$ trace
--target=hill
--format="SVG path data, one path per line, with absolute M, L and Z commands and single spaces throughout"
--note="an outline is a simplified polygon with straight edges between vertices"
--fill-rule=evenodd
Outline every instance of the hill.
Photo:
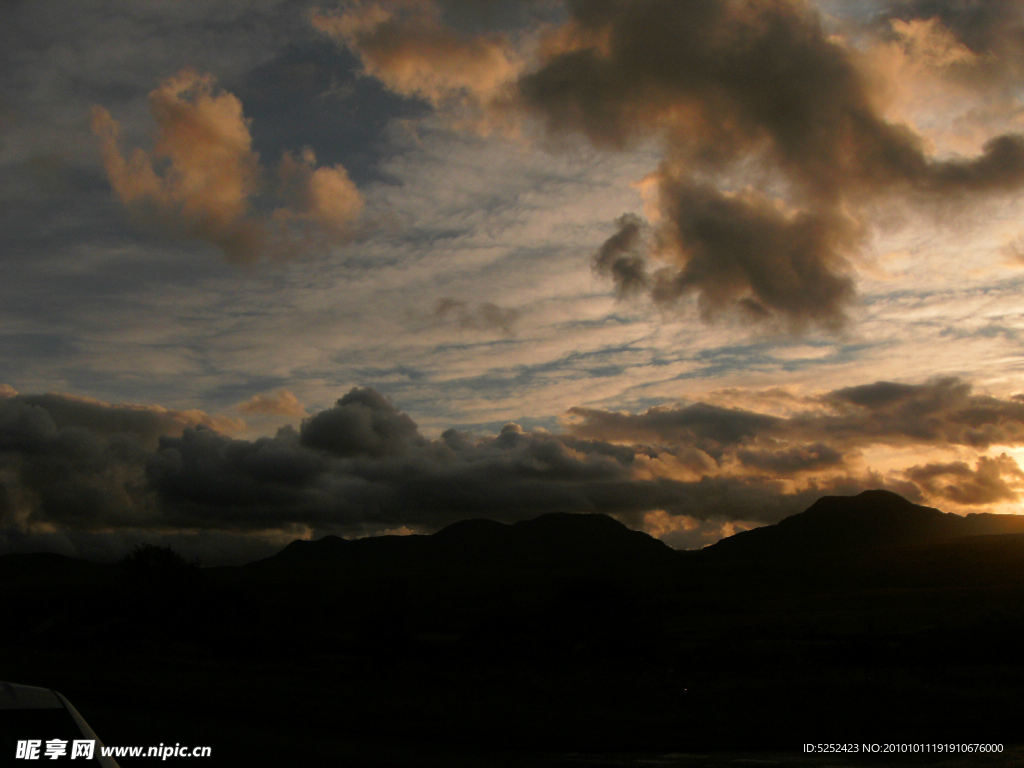
M 882 490 L 871 490 L 852 496 L 825 496 L 800 513 L 787 518 L 776 524 L 742 532 L 719 542 L 704 550 L 713 558 L 756 560 L 813 560 L 849 556 L 859 556 L 927 547 L 938 543 L 979 536 L 1024 533 L 1024 516 L 984 514 L 961 516 L 918 505 L 894 493 Z

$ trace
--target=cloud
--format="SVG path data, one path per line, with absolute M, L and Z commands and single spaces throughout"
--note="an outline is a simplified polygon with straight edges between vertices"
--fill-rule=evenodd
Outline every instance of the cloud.
M 663 247 L 680 259 L 679 269 L 667 267 L 656 272 L 650 295 L 657 302 L 670 303 L 689 293 L 696 292 L 704 319 L 712 319 L 725 311 L 738 310 L 753 320 L 780 318 L 793 327 L 816 324 L 836 329 L 846 321 L 842 311 L 854 295 L 853 281 L 846 273 L 848 255 L 858 241 L 858 226 L 837 211 L 826 209 L 787 214 L 769 199 L 755 192 L 727 195 L 710 186 L 662 176 L 660 192 L 663 205 L 672 204 L 659 233 Z
M 593 257 L 593 265 L 596 271 L 611 277 L 615 286 L 616 293 L 620 298 L 642 293 L 649 288 L 651 280 L 648 270 L 643 240 L 645 229 L 643 221 L 635 214 L 624 214 L 615 221 L 618 228 L 615 234 L 608 238 Z
M 491 437 L 449 430 L 433 441 L 423 437 L 412 419 L 375 390 L 356 388 L 337 401 L 336 405 L 303 421 L 299 429 L 283 428 L 275 436 L 249 440 L 235 439 L 210 428 L 212 420 L 203 414 L 98 403 L 59 396 L 13 397 L 0 402 L 0 469 L 4 538 L 10 542 L 40 541 L 57 533 L 92 542 L 106 530 L 120 541 L 205 530 L 257 537 L 256 544 L 289 531 L 298 536 L 329 532 L 359 535 L 399 527 L 429 532 L 458 519 L 483 516 L 515 521 L 551 511 L 606 512 L 641 525 L 644 514 L 655 508 L 696 517 L 734 515 L 749 504 L 767 518 L 798 510 L 811 493 L 791 494 L 774 481 L 723 477 L 684 481 L 650 473 L 652 454 L 647 449 L 572 436 L 526 431 L 511 422 Z
M 288 152 L 283 155 L 278 172 L 284 197 L 291 204 L 276 209 L 272 215 L 279 221 L 295 221 L 312 223 L 339 234 L 345 234 L 362 211 L 364 204 L 362 197 L 343 166 L 339 164 L 331 167 L 316 167 L 316 157 L 311 149 L 307 148 L 297 157 Z
M 284 389 L 271 394 L 255 394 L 248 400 L 238 405 L 237 410 L 244 413 L 287 416 L 298 418 L 305 418 L 308 414 L 295 395 L 291 391 Z
M 895 446 L 916 445 L 946 446 L 957 445 L 983 450 L 995 445 L 1024 444 L 1024 401 L 1018 398 L 1003 399 L 973 393 L 971 383 L 947 376 L 921 384 L 881 382 L 838 389 L 804 400 L 804 407 L 783 418 L 739 408 L 725 408 L 701 402 L 681 407 L 656 407 L 637 414 L 576 407 L 569 410 L 569 430 L 574 434 L 600 440 L 659 442 L 665 444 L 692 444 L 716 457 L 742 446 L 754 446 L 758 440 L 813 442 L 819 451 L 830 446 L 839 451 L 878 444 Z M 776 445 L 774 449 L 777 453 L 786 445 Z
M 842 466 L 843 456 L 837 449 L 822 443 L 816 443 L 811 445 L 769 449 L 759 449 L 745 448 L 737 451 L 737 457 L 743 465 L 779 476 L 790 476 L 796 473 L 821 470 L 821 469 Z
M 1024 137 L 1014 132 L 987 136 L 981 151 L 970 157 L 938 157 L 930 154 L 928 140 L 905 123 L 888 121 L 880 108 L 879 83 L 863 69 L 865 57 L 841 37 L 827 33 L 814 5 L 798 0 L 573 0 L 561 21 L 534 27 L 521 39 L 459 23 L 464 7 L 449 2 L 347 3 L 339 13 L 314 13 L 312 24 L 356 53 L 368 73 L 399 94 L 423 98 L 441 109 L 468 102 L 505 120 L 516 115 L 538 120 L 552 137 L 582 136 L 597 147 L 619 152 L 659 144 L 663 159 L 645 185 L 652 192 L 650 237 L 638 216 L 620 218 L 617 231 L 593 255 L 596 270 L 611 277 L 619 297 L 645 295 L 664 307 L 695 296 L 705 321 L 731 316 L 793 331 L 815 327 L 834 332 L 843 326 L 856 295 L 852 267 L 868 240 L 867 206 L 895 198 L 933 207 L 938 202 L 1018 189 L 1024 181 Z M 870 30 L 874 39 L 898 39 L 937 66 L 953 67 L 1017 49 L 1020 24 L 1008 24 L 1010 11 L 983 10 L 969 3 L 963 12 L 927 14 L 934 3 L 900 3 Z
M 1018 135 L 993 136 L 975 158 L 936 161 L 926 154 L 923 140 L 905 126 L 886 122 L 874 108 L 874 95 L 849 50 L 825 34 L 813 11 L 800 3 L 755 2 L 685 3 L 644 0 L 640 2 L 574 3 L 569 24 L 578 30 L 569 49 L 551 51 L 543 64 L 518 81 L 524 106 L 544 120 L 552 133 L 579 132 L 598 145 L 621 150 L 651 137 L 663 140 L 667 159 L 653 176 L 657 192 L 658 244 L 651 255 L 670 264 L 654 281 L 642 277 L 654 269 L 634 254 L 627 263 L 629 282 L 617 281 L 616 288 L 648 286 L 653 300 L 664 303 L 695 293 L 706 320 L 728 311 L 797 329 L 811 325 L 834 329 L 842 325 L 855 292 L 848 265 L 864 241 L 859 208 L 865 201 L 902 191 L 922 199 L 1013 189 L 1024 183 L 1024 140 Z M 771 197 L 735 187 L 745 177 L 774 192 Z
M 822 397 L 821 402 L 833 408 L 832 413 L 793 418 L 799 427 L 817 432 L 828 432 L 835 440 L 864 443 L 873 440 L 897 444 L 961 445 L 982 449 L 999 444 L 1017 444 L 1024 441 L 1024 403 L 1017 398 L 1003 399 L 972 393 L 971 383 L 955 378 L 945 377 L 923 384 L 884 382 L 838 389 Z
M 965 462 L 933 463 L 911 467 L 905 473 L 908 478 L 921 486 L 931 498 L 953 502 L 962 505 L 983 505 L 1003 501 L 1015 501 L 1019 498 L 1018 494 L 1004 478 L 1015 480 L 1019 486 L 1024 474 L 1012 458 L 1004 453 L 996 457 L 979 457 L 973 471 Z
M 148 445 L 154 445 L 160 436 L 179 433 L 185 428 L 198 426 L 227 433 L 244 430 L 244 422 L 238 419 L 208 414 L 200 410 L 176 410 L 157 405 L 113 404 L 91 398 L 66 394 L 46 394 L 42 395 L 13 395 L 0 404 L 10 409 L 11 414 L 27 410 L 46 414 L 57 429 L 76 428 L 107 436 L 129 434 Z
M 147 461 L 147 476 L 165 520 L 183 526 L 233 530 L 257 530 L 286 525 L 310 525 L 314 532 L 366 533 L 399 527 L 426 532 L 466 517 L 485 517 L 508 521 L 532 517 L 547 512 L 604 512 L 640 526 L 646 513 L 657 508 L 702 519 L 710 515 L 731 520 L 742 514 L 769 522 L 800 510 L 824 492 L 859 486 L 847 478 L 812 483 L 794 494 L 774 478 L 708 477 L 687 481 L 638 473 L 638 448 L 524 430 L 510 423 L 493 436 L 475 436 L 450 430 L 436 440 L 421 439 L 412 421 L 371 390 L 353 390 L 334 407 L 306 421 L 299 433 L 285 429 L 275 437 L 251 441 L 234 440 L 203 429 L 187 429 L 181 437 L 162 439 L 160 449 Z
M 486 102 L 494 99 L 499 91 L 514 79 L 521 66 L 510 42 L 502 33 L 463 33 L 444 22 L 442 5 L 426 0 L 419 2 L 347 2 L 340 11 L 331 13 L 316 12 L 310 17 L 313 27 L 347 48 L 358 57 L 366 74 L 375 77 L 391 90 L 403 96 L 421 98 L 436 104 L 452 101 Z
M 92 128 L 98 138 L 105 169 L 116 196 L 124 204 L 160 217 L 162 221 L 190 236 L 214 242 L 232 261 L 251 260 L 265 237 L 258 222 L 250 218 L 250 198 L 257 193 L 260 167 L 239 100 L 229 93 L 215 93 L 212 78 L 184 69 L 149 94 L 150 109 L 158 131 L 152 153 L 137 148 L 127 159 L 118 146 L 119 125 L 103 107 L 93 107 Z M 166 170 L 159 174 L 153 163 L 166 163 Z
M 502 307 L 490 302 L 484 302 L 472 304 L 452 297 L 443 297 L 436 302 L 434 313 L 435 317 L 444 321 L 453 320 L 461 328 L 471 330 L 497 330 L 506 335 L 513 335 L 514 327 L 520 315 L 519 311 L 513 308 Z
M 218 247 L 231 262 L 247 262 L 284 252 L 280 224 L 308 223 L 335 234 L 346 232 L 362 210 L 363 200 L 342 166 L 316 168 L 313 152 L 307 149 L 297 158 L 286 152 L 279 167 L 280 195 L 289 203 L 267 215 L 257 205 L 266 177 L 252 143 L 249 122 L 244 116 L 241 102 L 231 93 L 216 90 L 212 76 L 186 69 L 169 78 L 149 94 L 150 110 L 157 128 L 153 150 L 136 149 L 127 157 L 119 147 L 119 124 L 107 110 L 95 105 L 92 110 L 92 130 L 98 140 L 104 167 L 116 198 L 144 221 L 177 235 L 207 241 Z
M 954 68 L 957 75 L 977 80 L 1010 80 L 1015 78 L 1024 62 L 1024 20 L 1016 3 L 1008 0 L 989 2 L 982 0 L 962 0 L 958 2 L 947 2 L 943 0 L 898 0 L 876 18 L 875 23 L 880 26 L 888 24 L 893 35 L 905 42 L 916 56 L 931 59 L 935 65 Z
M 391 402 L 375 390 L 355 388 L 336 402 L 333 408 L 318 413 L 301 424 L 300 439 L 302 444 L 341 456 L 364 455 L 378 457 L 406 452 L 424 443 L 415 424 L 409 416 L 398 411 Z
M 64 396 L 11 396 L 0 401 L 0 538 L 17 549 L 55 536 L 97 549 L 105 532 L 112 537 L 107 545 L 208 531 L 247 538 L 229 551 L 266 547 L 267 541 L 332 533 L 355 537 L 397 529 L 428 533 L 459 519 L 484 517 L 513 522 L 548 512 L 601 512 L 683 542 L 702 544 L 728 527 L 770 523 L 801 510 L 823 494 L 845 494 L 880 486 L 909 496 L 977 507 L 1015 500 L 1024 475 L 1009 455 L 977 456 L 974 470 L 962 461 L 916 464 L 883 474 L 856 464 L 858 450 L 889 444 L 914 446 L 915 451 L 961 439 L 976 451 L 984 441 L 962 432 L 963 426 L 999 425 L 999 439 L 1024 444 L 1024 403 L 975 395 L 961 382 L 940 381 L 917 385 L 877 383 L 805 398 L 805 409 L 785 418 L 702 403 L 631 414 L 574 408 L 575 421 L 561 435 L 508 423 L 494 434 L 478 435 L 451 429 L 432 439 L 423 436 L 414 420 L 373 388 L 354 388 L 333 405 L 270 437 L 237 439 L 214 428 L 232 426 L 201 413 L 109 404 Z M 856 433 L 849 418 L 862 417 L 865 428 Z M 930 424 L 926 430 L 908 431 L 915 421 Z
M 156 449 L 161 435 L 178 434 L 191 427 L 237 429 L 242 425 L 235 420 L 212 417 L 200 411 L 177 411 L 158 406 L 114 405 L 85 398 L 53 394 L 36 396 L 14 395 L 0 401 L 0 526 L 31 534 L 51 532 L 55 525 L 76 530 L 96 530 L 111 526 L 133 526 L 152 517 L 153 510 L 141 468 L 147 456 Z
M 682 408 L 660 407 L 652 408 L 641 414 L 632 414 L 580 407 L 574 407 L 569 410 L 571 433 L 592 439 L 634 442 L 652 441 L 670 444 L 691 444 L 712 456 L 720 456 L 724 451 L 760 434 L 777 431 L 784 422 L 775 417 L 741 409 L 724 408 L 704 403 L 696 403 Z

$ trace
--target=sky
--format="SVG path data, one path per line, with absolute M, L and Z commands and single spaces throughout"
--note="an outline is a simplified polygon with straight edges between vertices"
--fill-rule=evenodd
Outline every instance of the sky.
M 606 513 L 680 548 L 695 548 L 800 511 L 820 496 L 883 487 L 952 513 L 1018 513 L 1024 484 L 1023 290 L 1024 286 L 1024 9 L 1016 2 L 957 0 L 598 0 L 282 2 L 12 2 L 0 37 L 0 552 L 48 550 L 111 559 L 141 542 L 163 543 L 207 563 L 248 560 L 298 538 L 431 532 L 464 517 L 522 520 L 549 511 Z

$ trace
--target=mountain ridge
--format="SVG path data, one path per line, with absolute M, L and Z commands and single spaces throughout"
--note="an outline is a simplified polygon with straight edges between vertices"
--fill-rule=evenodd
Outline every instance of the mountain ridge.
M 978 536 L 1024 533 L 1024 516 L 983 514 L 963 516 L 916 504 L 893 492 L 884 490 L 869 490 L 853 496 L 823 496 L 804 511 L 788 517 L 775 524 L 738 533 L 702 550 L 714 556 L 737 556 L 767 558 L 805 556 L 820 557 L 921 547 Z

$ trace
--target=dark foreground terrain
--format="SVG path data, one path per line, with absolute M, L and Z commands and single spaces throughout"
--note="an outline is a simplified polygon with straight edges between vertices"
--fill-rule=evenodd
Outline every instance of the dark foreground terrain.
M 120 564 L 96 564 L 43 554 L 0 556 L 0 679 L 56 688 L 66 694 L 109 745 L 189 744 L 213 746 L 213 759 L 169 760 L 174 765 L 685 766 L 736 765 L 1016 765 L 1024 756 L 1024 678 L 1024 518 L 980 515 L 963 518 L 916 506 L 884 491 L 849 498 L 829 497 L 780 524 L 736 536 L 701 552 L 678 552 L 602 516 L 551 515 L 511 526 L 470 520 L 430 536 L 296 542 L 272 558 L 237 568 L 195 568 L 165 549 L 140 550 Z M 991 756 L 806 756 L 800 751 L 806 743 L 1004 743 L 1007 753 Z M 123 766 L 154 764 L 125 758 Z M 15 751 L 6 743 L 0 761 Z

